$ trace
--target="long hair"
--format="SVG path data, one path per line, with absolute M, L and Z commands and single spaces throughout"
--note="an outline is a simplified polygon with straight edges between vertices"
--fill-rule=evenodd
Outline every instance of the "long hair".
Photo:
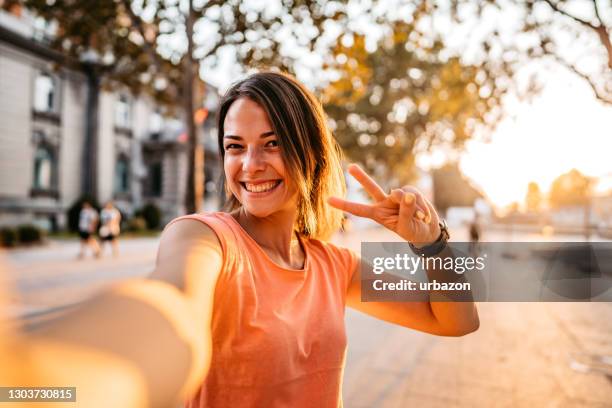
M 231 104 L 240 98 L 248 98 L 261 106 L 267 114 L 278 140 L 281 154 L 291 180 L 297 187 L 298 194 L 297 223 L 296 228 L 298 233 L 307 237 L 326 240 L 341 226 L 342 213 L 328 205 L 326 200 L 331 196 L 344 196 L 346 189 L 341 163 L 342 151 L 328 128 L 325 115 L 321 105 L 314 95 L 294 78 L 287 74 L 272 72 L 261 72 L 252 75 L 236 83 L 230 88 L 222 99 L 218 119 L 218 140 L 221 162 L 224 163 L 224 121 Z M 226 187 L 226 210 L 231 211 L 240 207 L 240 203 Z

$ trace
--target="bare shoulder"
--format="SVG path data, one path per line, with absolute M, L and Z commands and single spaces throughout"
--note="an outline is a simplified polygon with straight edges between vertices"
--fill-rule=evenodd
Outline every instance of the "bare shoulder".
M 187 245 L 192 245 L 197 243 L 208 242 L 211 244 L 216 245 L 221 252 L 221 246 L 218 237 L 211 227 L 205 223 L 191 218 L 183 218 L 173 222 L 163 231 L 160 244 L 160 249 L 162 246 L 169 247 Z
M 223 251 L 220 241 L 213 229 L 203 222 L 193 219 L 186 218 L 175 221 L 165 229 L 162 235 L 158 251 L 155 270 L 151 278 L 162 280 L 172 284 L 180 289 L 187 291 L 195 284 L 204 280 L 213 286 L 222 267 L 223 261 Z

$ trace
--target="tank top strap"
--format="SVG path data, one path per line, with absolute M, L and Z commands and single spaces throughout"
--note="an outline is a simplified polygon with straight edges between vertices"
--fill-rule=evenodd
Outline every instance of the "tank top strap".
M 215 233 L 220 243 L 223 254 L 223 270 L 227 272 L 236 261 L 237 241 L 235 232 L 224 218 L 223 213 L 217 212 L 211 212 L 209 213 L 197 213 L 181 216 L 172 220 L 166 227 L 180 220 L 189 219 L 197 220 L 211 228 Z

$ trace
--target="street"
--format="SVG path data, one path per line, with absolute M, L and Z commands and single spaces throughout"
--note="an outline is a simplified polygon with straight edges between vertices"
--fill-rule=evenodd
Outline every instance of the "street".
M 481 324 L 477 332 L 461 338 L 445 338 L 428 335 L 376 320 L 347 308 L 346 321 L 349 344 L 343 387 L 345 407 L 534 407 L 612 407 L 612 303 L 480 303 L 478 307 Z M 16 289 L 9 299 L 8 314 L 13 317 L 24 316 L 32 324 L 60 312 L 67 305 L 78 303 L 110 283 L 126 278 L 146 275 L 153 267 L 158 240 L 154 238 L 121 240 L 121 254 L 115 259 L 108 253 L 100 259 L 77 260 L 78 241 L 54 241 L 43 247 L 5 251 L 3 258 L 10 265 L 9 274 L 3 280 L 11 280 Z M 378 228 L 345 233 L 334 238 L 337 243 L 359 251 L 360 240 L 375 241 L 396 240 L 391 234 Z M 489 241 L 503 241 L 506 237 L 502 231 L 484 236 Z M 459 231 L 453 240 L 466 240 L 465 231 Z M 514 233 L 512 240 L 535 238 Z

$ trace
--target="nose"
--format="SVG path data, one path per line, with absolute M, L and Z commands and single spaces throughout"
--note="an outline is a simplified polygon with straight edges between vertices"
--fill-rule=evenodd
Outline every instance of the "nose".
M 253 173 L 264 170 L 266 164 L 263 156 L 263 152 L 257 147 L 250 147 L 247 151 L 244 157 L 242 164 L 242 171 L 245 173 Z

